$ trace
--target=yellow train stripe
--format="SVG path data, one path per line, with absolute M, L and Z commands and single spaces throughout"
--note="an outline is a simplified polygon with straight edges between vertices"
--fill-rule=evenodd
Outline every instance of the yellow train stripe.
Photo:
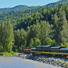
M 59 54 L 59 52 L 50 52 L 50 54 Z
M 51 52 L 43 52 L 41 53 L 45 53 L 49 54 Z
M 30 49 L 23 49 L 26 50 L 32 50 Z
M 68 53 L 64 53 L 56 52 L 48 52 L 36 51 L 30 51 L 34 53 L 36 52 L 37 53 L 41 53 L 52 54 L 57 54 L 64 55 L 68 55 Z
M 45 53 L 49 54 L 49 52 L 45 52 L 39 51 L 30 51 L 32 52 L 41 53 Z
M 42 53 L 41 51 L 31 51 L 31 52 Z
M 64 55 L 68 55 L 68 53 L 60 53 L 61 56 L 61 54 Z

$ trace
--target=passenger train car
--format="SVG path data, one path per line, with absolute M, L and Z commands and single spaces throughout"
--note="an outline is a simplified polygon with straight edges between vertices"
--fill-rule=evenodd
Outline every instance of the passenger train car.
M 40 54 L 53 55 L 66 56 L 68 56 L 68 48 L 57 46 L 44 45 L 39 45 L 41 46 L 36 46 L 36 48 L 30 48 L 30 50 L 26 49 L 23 50 L 26 50 L 28 52 L 29 50 L 29 52 L 34 54 L 35 53 Z

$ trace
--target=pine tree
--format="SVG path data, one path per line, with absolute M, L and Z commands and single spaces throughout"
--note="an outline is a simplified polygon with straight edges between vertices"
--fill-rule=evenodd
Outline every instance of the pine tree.
M 30 47 L 33 47 L 34 43 L 34 41 L 32 37 L 29 44 Z
M 54 21 L 53 28 L 53 37 L 59 44 L 59 40 L 60 30 L 59 27 L 60 29 L 58 20 L 59 19 L 56 13 L 54 16 L 53 23 Z
M 68 39 L 68 24 L 66 18 L 66 14 L 63 12 L 61 12 L 59 17 L 59 21 L 61 24 L 60 23 L 61 28 L 60 35 L 60 42 L 63 43 L 67 43 Z
M 11 52 L 14 44 L 14 37 L 12 24 L 9 22 L 8 22 L 5 27 L 6 38 L 4 47 L 5 47 L 7 52 Z
M 51 34 L 51 27 L 49 23 L 50 22 L 42 21 L 41 20 L 40 27 L 41 25 L 40 31 L 41 29 L 39 37 L 41 41 L 41 44 L 43 44 L 43 42 L 47 37 L 48 39 L 50 32 Z
M 0 27 L 0 37 L 1 45 L 3 46 L 3 50 L 5 50 L 5 46 L 4 48 L 5 42 L 5 34 L 6 36 L 5 29 L 5 24 L 3 22 Z
M 58 17 L 55 13 L 54 18 L 54 27 L 53 25 L 54 33 L 54 38 L 59 44 L 64 43 L 66 43 L 68 40 L 68 24 L 66 18 L 66 16 L 64 12 L 60 12 Z

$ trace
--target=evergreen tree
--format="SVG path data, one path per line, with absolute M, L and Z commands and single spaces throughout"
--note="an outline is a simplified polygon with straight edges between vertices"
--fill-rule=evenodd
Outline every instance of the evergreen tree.
M 52 33 L 54 37 L 53 37 L 59 44 L 59 39 L 60 31 L 59 27 L 60 29 L 59 24 L 57 13 L 56 15 L 55 13 L 53 21 L 54 22 L 53 27 L 53 33 Z
M 24 29 L 21 29 L 20 32 L 20 41 L 21 39 L 19 46 L 21 45 L 22 51 L 20 52 L 22 52 L 24 48 L 25 48 L 27 43 L 26 40 L 26 33 Z
M 0 27 L 0 40 L 2 47 L 3 45 L 3 50 L 5 50 L 5 46 L 4 48 L 5 42 L 5 33 L 6 35 L 5 30 L 5 24 L 3 22 Z
M 61 24 L 60 25 L 61 29 L 60 34 L 60 43 L 67 43 L 68 41 L 68 24 L 66 18 L 66 14 L 63 12 L 61 12 L 59 17 L 59 21 Z
M 4 47 L 5 47 L 7 52 L 11 52 L 14 44 L 14 37 L 12 24 L 9 22 L 5 25 L 5 30 L 6 36 L 5 43 Z
M 13 49 L 15 50 L 13 51 L 17 51 L 22 52 L 24 48 L 25 48 L 27 43 L 26 40 L 26 31 L 23 29 L 19 30 L 17 30 L 14 32 L 15 40 L 15 44 Z
M 47 37 L 48 39 L 50 32 L 51 34 L 51 27 L 48 22 L 44 21 L 43 21 L 39 24 L 41 25 L 41 29 L 40 27 L 41 31 L 39 37 L 41 41 L 41 44 L 43 44 L 43 42 Z
M 34 41 L 32 37 L 29 44 L 30 47 L 33 47 L 34 43 Z
M 19 51 L 19 47 L 21 46 L 20 43 L 21 39 L 20 41 L 20 30 L 19 29 L 15 31 L 14 32 L 14 36 L 15 42 L 13 50 L 15 51 Z
M 54 29 L 53 27 L 54 31 L 54 37 L 56 41 L 60 44 L 62 43 L 66 43 L 68 40 L 68 24 L 66 18 L 66 16 L 64 12 L 62 12 L 59 14 L 59 18 L 55 13 L 54 18 Z

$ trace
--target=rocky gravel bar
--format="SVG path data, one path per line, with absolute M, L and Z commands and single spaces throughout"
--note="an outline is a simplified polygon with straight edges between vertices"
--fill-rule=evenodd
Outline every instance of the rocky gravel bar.
M 51 57 L 39 56 L 35 56 L 33 59 L 37 61 L 45 63 L 50 64 L 54 66 L 66 68 L 68 68 L 68 59 L 60 58 Z
M 22 58 L 29 59 L 36 61 L 42 62 L 43 63 L 52 65 L 57 67 L 68 68 L 68 59 L 61 58 L 51 57 L 44 56 L 40 55 L 36 56 L 32 56 L 29 54 L 19 54 L 18 56 Z

